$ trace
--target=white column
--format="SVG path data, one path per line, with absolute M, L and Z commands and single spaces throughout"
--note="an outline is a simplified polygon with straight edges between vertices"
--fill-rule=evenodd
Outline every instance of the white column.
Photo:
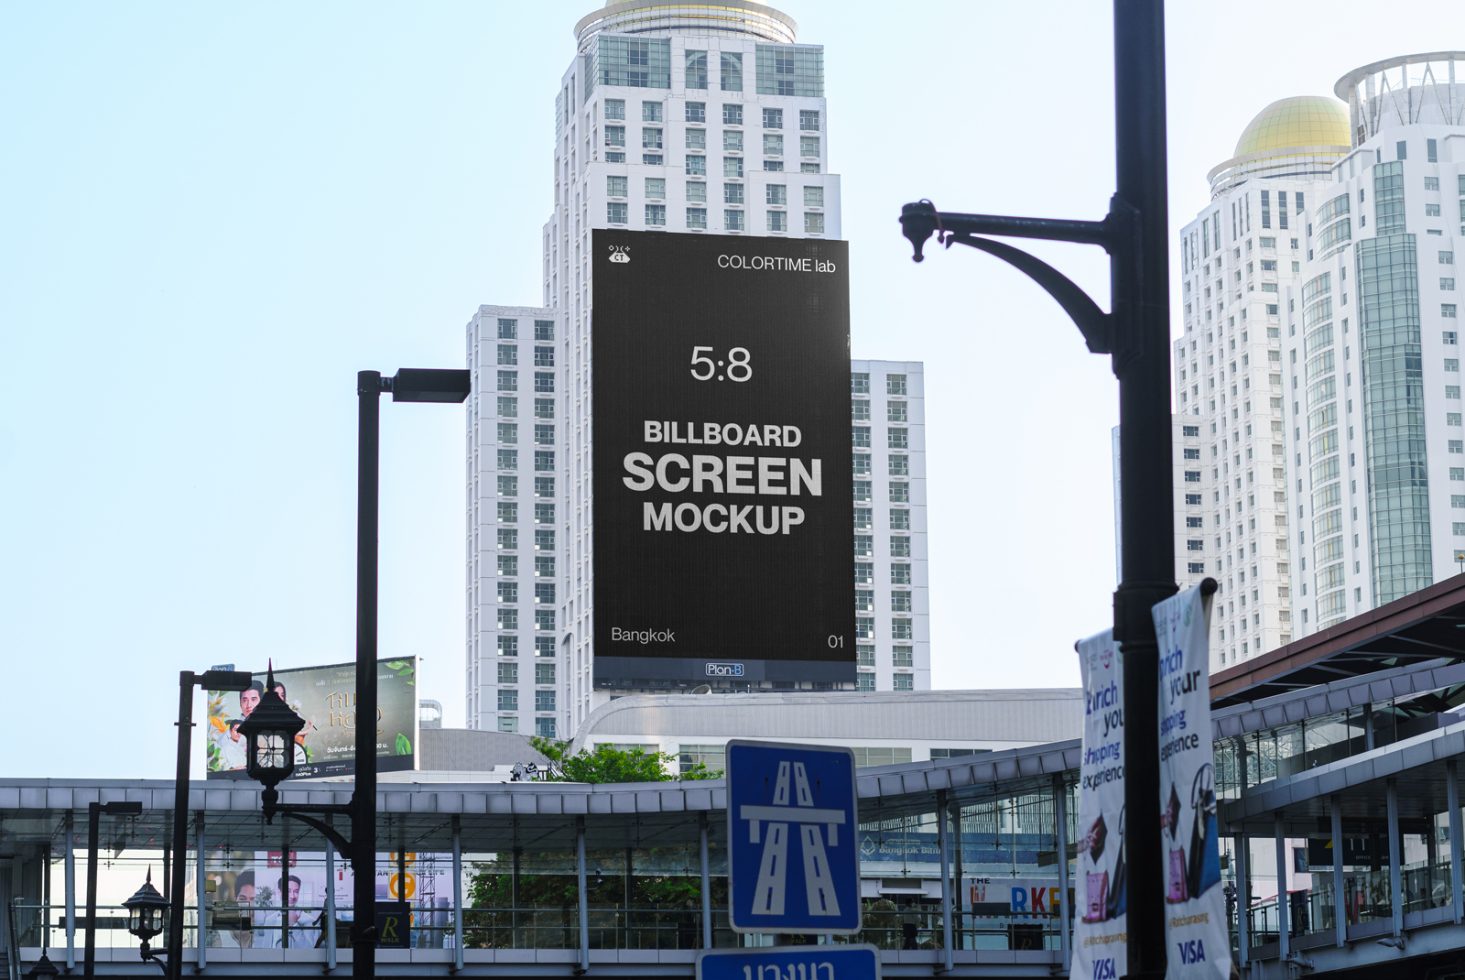
M 337 935 L 336 931 L 337 911 L 335 903 L 335 845 L 328 840 L 325 849 L 325 863 L 326 885 L 324 900 L 325 921 L 324 926 L 327 971 L 334 970 L 337 964 Z M 324 819 L 328 826 L 333 825 L 331 814 L 326 814 Z
M 938 845 L 940 862 L 944 969 L 949 973 L 953 967 L 952 890 L 951 884 L 947 795 L 944 790 L 937 793 L 936 815 L 938 830 Z
M 200 973 L 207 967 L 207 935 L 208 899 L 206 887 L 205 860 L 205 811 L 197 811 L 195 815 L 195 875 L 197 924 L 196 929 L 196 954 L 197 968 Z M 186 855 L 178 855 L 177 859 L 182 860 Z M 182 896 L 178 896 L 175 900 L 182 901 Z
M 76 815 L 67 810 L 66 815 L 66 973 L 73 973 L 76 968 Z
M 712 949 L 713 931 L 711 899 L 709 848 L 709 830 L 707 812 L 699 814 L 699 849 L 700 887 L 702 918 L 702 940 L 704 949 Z
M 1459 925 L 1465 917 L 1465 889 L 1462 885 L 1462 862 L 1465 858 L 1465 848 L 1462 844 L 1462 824 L 1458 780 L 1457 763 L 1453 759 L 1446 762 L 1447 784 L 1447 798 L 1450 853 L 1450 875 L 1453 913 L 1453 921 Z
M 464 916 L 462 878 L 461 816 L 454 813 L 451 818 L 453 881 L 454 937 L 454 970 L 461 971 L 464 967 Z
M 1245 967 L 1249 960 L 1250 947 L 1249 924 L 1249 907 L 1251 891 L 1249 841 L 1244 830 L 1235 837 L 1233 854 L 1236 861 L 1238 961 L 1238 966 Z
M 1274 813 L 1274 839 L 1276 867 L 1278 920 L 1278 941 L 1279 959 L 1286 960 L 1290 952 L 1290 909 L 1288 905 L 1287 883 L 1286 840 L 1281 810 Z
M 1056 840 L 1058 855 L 1058 876 L 1060 899 L 1058 912 L 1060 920 L 1060 942 L 1061 964 L 1065 970 L 1070 962 L 1070 928 L 1068 842 L 1067 831 L 1067 794 L 1065 777 L 1059 775 L 1054 777 L 1053 788 L 1055 806 Z
M 586 863 L 586 838 L 585 817 L 579 816 L 576 821 L 577 871 L 580 954 L 580 973 L 588 972 L 589 967 L 589 957 L 588 903 Z
M 1404 898 L 1402 889 L 1401 854 L 1397 786 L 1395 780 L 1390 779 L 1386 781 L 1386 801 L 1389 854 L 1389 876 L 1391 900 L 1393 936 L 1401 939 L 1403 931 Z
M 1343 870 L 1343 854 L 1344 846 L 1342 828 L 1342 813 L 1340 797 L 1332 796 L 1329 801 L 1333 858 L 1334 907 L 1335 927 L 1335 945 L 1339 948 L 1345 947 L 1347 938 L 1347 920 L 1345 886 Z

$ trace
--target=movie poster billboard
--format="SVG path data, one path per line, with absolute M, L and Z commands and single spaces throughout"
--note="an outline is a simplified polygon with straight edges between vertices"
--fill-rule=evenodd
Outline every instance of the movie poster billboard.
M 295 743 L 295 778 L 346 775 L 354 772 L 356 725 L 355 663 L 273 671 L 276 688 L 290 708 L 307 722 Z M 418 738 L 415 657 L 378 660 L 377 758 L 379 772 L 409 770 L 415 767 L 415 748 Z M 246 745 L 237 725 L 253 711 L 263 693 L 267 677 L 266 672 L 256 672 L 252 688 L 242 692 L 207 692 L 206 774 L 208 778 L 245 778 Z
M 1198 586 L 1155 604 L 1153 614 L 1159 648 L 1159 723 L 1162 861 L 1166 907 L 1167 978 L 1215 977 L 1226 980 L 1231 974 L 1230 946 L 1224 894 L 1221 883 L 1209 687 L 1208 625 L 1209 601 Z
M 837 241 L 598 230 L 593 235 L 592 389 L 593 415 L 594 682 L 601 687 L 648 681 L 687 685 L 782 681 L 852 681 L 856 674 L 847 243 Z
M 1070 975 L 1074 977 L 1118 979 L 1127 972 L 1127 864 L 1124 845 L 1124 722 L 1122 661 L 1111 630 L 1078 642 L 1077 647 L 1080 659 L 1085 705 L 1078 816 L 1077 904 Z

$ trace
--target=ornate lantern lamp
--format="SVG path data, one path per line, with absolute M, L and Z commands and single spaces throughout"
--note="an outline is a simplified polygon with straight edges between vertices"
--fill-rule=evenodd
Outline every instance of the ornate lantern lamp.
M 169 909 L 169 902 L 151 885 L 151 869 L 149 868 L 145 883 L 123 904 L 127 911 L 128 931 L 141 941 L 141 957 L 145 960 L 155 957 L 149 948 L 149 940 L 163 932 L 165 919 Z
M 287 706 L 275 691 L 271 664 L 261 702 L 239 726 L 239 732 L 246 738 L 247 750 L 246 770 L 249 776 L 263 785 L 262 801 L 267 822 L 271 822 L 278 797 L 275 787 L 293 773 L 295 761 L 295 736 L 304 728 L 305 722 Z

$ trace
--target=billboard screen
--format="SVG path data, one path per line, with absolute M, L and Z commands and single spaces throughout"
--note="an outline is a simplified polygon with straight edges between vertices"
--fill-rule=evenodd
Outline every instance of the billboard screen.
M 275 681 L 289 707 L 307 722 L 296 741 L 294 777 L 333 776 L 354 773 L 355 720 L 355 663 L 273 671 Z M 415 685 L 415 658 L 382 659 L 377 662 L 378 693 L 377 750 L 379 771 L 413 770 L 417 737 L 417 701 Z M 251 713 L 264 689 L 266 673 L 254 673 L 255 687 L 243 692 L 209 691 L 206 764 L 207 778 L 245 778 L 246 741 L 237 733 L 238 724 Z
M 592 385 L 593 389 L 594 680 L 601 687 L 648 681 L 672 685 L 733 684 L 762 681 L 853 681 L 855 672 L 847 243 L 835 241 L 596 230 L 593 237 Z

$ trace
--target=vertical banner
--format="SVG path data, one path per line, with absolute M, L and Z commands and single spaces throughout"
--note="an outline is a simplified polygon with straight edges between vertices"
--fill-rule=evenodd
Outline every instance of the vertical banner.
M 1123 843 L 1124 821 L 1124 788 L 1122 664 L 1111 630 L 1078 642 L 1085 702 L 1078 818 L 1078 856 L 1075 886 L 1077 905 L 1070 976 L 1106 980 L 1115 980 L 1127 972 L 1127 871 Z
M 1230 948 L 1219 862 L 1217 811 L 1210 713 L 1208 643 L 1208 601 L 1198 586 L 1156 604 L 1153 608 L 1159 651 L 1159 720 L 1161 819 L 1163 885 L 1166 904 L 1167 978 L 1230 977 Z

